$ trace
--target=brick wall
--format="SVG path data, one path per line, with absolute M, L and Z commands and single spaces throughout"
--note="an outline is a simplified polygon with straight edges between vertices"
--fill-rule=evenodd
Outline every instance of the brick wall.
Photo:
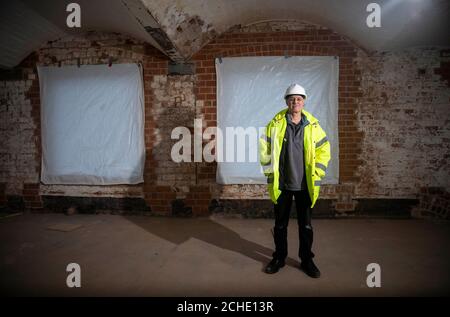
M 155 180 L 158 185 L 164 185 L 169 186 L 175 184 L 178 188 L 180 193 L 188 193 L 188 185 L 195 185 L 195 178 L 191 177 L 195 174 L 195 167 L 193 163 L 185 162 L 175 163 L 171 158 L 171 151 L 172 147 L 179 139 L 171 139 L 172 130 L 177 127 L 186 127 L 193 131 L 196 108 L 194 92 L 194 76 L 170 76 L 162 75 L 155 76 L 151 84 L 154 94 L 153 106 L 151 112 L 154 121 L 158 123 L 153 136 L 153 158 L 158 162 L 158 166 L 155 170 Z M 177 196 L 181 198 L 184 196 Z
M 354 185 L 361 180 L 356 168 L 362 164 L 360 157 L 363 132 L 358 129 L 357 116 L 358 100 L 362 97 L 361 84 L 361 71 L 357 61 L 359 50 L 355 45 L 343 37 L 326 28 L 309 24 L 293 21 L 276 21 L 256 24 L 244 27 L 237 27 L 230 30 L 207 45 L 192 58 L 196 62 L 197 76 L 196 96 L 198 100 L 204 103 L 203 114 L 207 126 L 216 126 L 216 78 L 214 62 L 216 57 L 260 56 L 294 56 L 298 55 L 311 56 L 339 56 L 339 114 L 340 160 L 340 181 L 346 186 L 323 186 L 321 197 L 337 199 L 336 209 L 354 209 L 354 204 L 349 197 L 354 191 Z M 236 198 L 240 199 L 253 198 L 268 198 L 265 186 L 231 185 L 225 186 L 215 186 L 212 190 L 217 198 Z M 213 184 L 215 180 L 215 164 L 204 165 L 213 172 L 204 174 L 204 182 L 208 181 Z M 341 193 L 347 189 L 347 194 Z
M 26 207 L 39 208 L 40 195 L 107 196 L 144 196 L 142 186 L 79 186 L 45 185 L 39 184 L 40 156 L 40 109 L 39 86 L 36 65 L 53 66 L 119 63 L 142 63 L 144 70 L 144 76 L 149 88 L 154 75 L 167 74 L 167 58 L 153 48 L 119 34 L 106 34 L 90 32 L 83 37 L 69 37 L 45 43 L 41 48 L 27 58 L 17 67 L 22 72 L 24 79 L 20 80 L 4 80 L 0 82 L 2 125 L 0 130 L 2 143 L 1 152 L 0 182 L 5 182 L 5 196 L 19 195 L 23 197 Z M 151 114 L 146 119 L 146 141 L 151 140 L 154 126 Z M 152 90 L 147 88 L 145 92 L 146 102 L 146 113 L 151 113 Z M 151 142 L 147 142 L 147 151 L 151 152 Z M 153 170 L 153 166 L 146 170 Z
M 166 125 L 158 120 L 161 113 L 165 111 L 160 102 L 161 97 L 169 96 L 168 90 L 174 86 L 158 87 L 158 84 L 163 82 L 167 74 L 168 58 L 152 47 L 141 42 L 119 34 L 98 33 L 92 32 L 80 38 L 65 38 L 49 43 L 41 48 L 38 52 L 39 59 L 37 64 L 44 65 L 76 65 L 122 63 L 139 63 L 143 66 L 144 82 L 145 112 L 145 127 L 146 161 L 145 165 L 144 180 L 146 185 L 129 186 L 125 185 L 117 186 L 98 186 L 95 196 L 143 196 L 153 212 L 166 214 L 171 213 L 166 204 L 154 203 L 151 195 L 156 195 L 170 201 L 174 196 L 170 186 L 153 187 L 159 183 L 157 175 L 162 174 L 165 167 L 161 154 L 165 145 L 160 143 L 162 135 L 166 138 L 165 129 L 161 135 L 161 128 Z M 87 194 L 81 192 L 82 186 L 80 186 L 78 194 L 75 189 L 75 195 L 82 196 Z M 56 191 L 65 192 L 65 186 L 59 186 Z
M 150 114 L 155 124 L 155 128 L 146 143 L 151 145 L 151 153 L 146 153 L 149 159 L 147 166 L 153 167 L 150 173 L 146 173 L 145 186 L 147 199 L 155 212 L 159 214 L 169 214 L 173 211 L 172 206 L 175 199 L 182 200 L 188 196 L 191 186 L 195 185 L 196 177 L 195 163 L 185 162 L 176 163 L 171 158 L 171 150 L 173 145 L 180 140 L 171 138 L 172 130 L 177 127 L 186 127 L 193 131 L 196 108 L 195 98 L 193 90 L 195 80 L 195 76 L 176 76 L 159 75 L 153 77 L 150 86 L 153 96 L 152 108 Z
M 15 146 L 19 146 L 32 154 L 26 159 L 20 159 L 14 155 L 13 150 L 5 147 L 4 157 L 12 159 L 2 165 L 4 192 L 5 197 L 16 193 L 22 196 L 27 208 L 37 208 L 42 207 L 41 195 L 89 197 L 143 197 L 154 214 L 170 215 L 175 201 L 188 201 L 190 206 L 183 206 L 195 215 L 207 214 L 211 194 L 209 188 L 197 186 L 197 168 L 194 163 L 174 163 L 170 156 L 172 145 L 179 140 L 171 140 L 171 130 L 177 126 L 188 127 L 193 131 L 194 118 L 201 113 L 202 103 L 196 103 L 194 94 L 195 76 L 168 76 L 168 58 L 153 48 L 141 42 L 119 34 L 91 32 L 81 37 L 68 37 L 46 43 L 34 54 L 25 60 L 19 67 L 24 73 L 29 74 L 29 79 L 20 83 L 5 81 L 1 83 L 5 95 L 15 102 L 12 106 L 4 109 L 14 114 L 17 118 L 21 115 L 17 113 L 23 102 L 28 108 L 27 122 L 34 123 L 34 128 L 28 135 L 18 126 L 13 131 L 15 139 L 5 134 L 12 129 L 2 129 L 2 139 Z M 39 183 L 40 155 L 40 114 L 39 83 L 35 65 L 53 66 L 103 64 L 110 63 L 139 63 L 143 66 L 144 78 L 145 112 L 145 133 L 146 155 L 144 178 L 144 184 L 136 185 L 94 186 L 44 185 Z M 32 178 L 18 178 L 24 169 L 12 169 L 11 165 L 22 163 L 31 170 Z M 36 143 L 28 144 L 17 140 L 26 136 Z M 16 122 L 5 117 L 8 125 L 13 126 Z M 16 94 L 11 96 L 11 89 Z M 16 191 L 9 190 L 8 186 Z
M 39 130 L 39 123 L 36 116 L 36 108 L 34 108 L 33 99 L 34 83 L 36 79 L 36 75 L 32 73 L 20 72 L 19 78 L 15 78 L 5 81 L 0 81 L 0 183 L 4 183 L 3 188 L 5 196 L 8 195 L 22 196 L 23 183 L 37 183 L 39 178 L 38 170 L 39 166 L 39 145 L 36 136 Z
M 448 86 L 449 80 L 441 76 L 445 71 L 440 66 L 448 62 L 450 58 L 438 49 L 410 49 L 404 51 L 362 56 L 359 61 L 362 71 L 362 82 L 363 96 L 359 99 L 357 121 L 358 127 L 364 134 L 362 141 L 360 159 L 363 163 L 357 168 L 361 181 L 357 182 L 356 193 L 357 197 L 374 197 L 416 198 L 422 187 L 439 187 L 450 188 L 450 167 L 449 163 L 450 147 L 450 90 Z
M 266 187 L 262 185 L 218 185 L 215 181 L 216 163 L 174 163 L 170 158 L 171 146 L 179 140 L 172 140 L 170 134 L 173 128 L 179 126 L 188 127 L 193 134 L 194 118 L 203 120 L 203 128 L 216 126 L 216 77 L 214 63 L 216 57 L 239 56 L 330 55 L 339 57 L 339 107 L 340 185 L 322 185 L 320 198 L 332 200 L 332 207 L 339 212 L 351 212 L 358 209 L 358 198 L 420 198 L 420 188 L 438 186 L 448 189 L 449 125 L 448 51 L 436 49 L 419 49 L 390 53 L 367 54 L 345 38 L 323 27 L 294 21 L 273 21 L 233 28 L 205 46 L 192 58 L 196 68 L 195 75 L 168 75 L 168 59 L 150 46 L 118 34 L 87 33 L 83 38 L 67 38 L 47 43 L 21 65 L 24 75 L 20 81 L 0 81 L 2 124 L 0 131 L 2 144 L 8 144 L 1 151 L 0 183 L 4 189 L 4 196 L 15 194 L 26 195 L 27 206 L 39 206 L 38 194 L 86 196 L 143 197 L 154 213 L 166 215 L 173 213 L 175 207 L 200 215 L 208 214 L 212 199 L 245 200 L 268 199 Z M 144 70 L 146 158 L 144 184 L 129 186 L 36 186 L 39 180 L 40 145 L 39 90 L 35 64 L 47 65 L 107 64 L 111 61 L 115 63 L 140 62 Z M 14 124 L 20 117 L 31 131 Z
M 203 114 L 208 127 L 216 124 L 216 107 L 214 58 L 219 57 L 305 55 L 309 56 L 326 55 L 339 55 L 339 152 L 339 184 L 321 186 L 321 198 L 332 199 L 335 210 L 342 213 L 356 211 L 359 198 L 378 198 L 401 199 L 420 198 L 420 187 L 435 186 L 450 187 L 449 168 L 449 102 L 450 98 L 449 79 L 449 51 L 436 48 L 411 49 L 397 52 L 368 54 L 345 38 L 323 27 L 292 21 L 274 21 L 234 28 L 207 45 L 193 57 L 196 63 L 198 78 L 196 93 L 197 99 L 204 103 Z M 266 186 L 232 185 L 221 186 L 217 185 L 212 188 L 214 197 L 226 199 L 250 199 L 267 198 Z M 214 184 L 214 172 L 209 179 Z M 214 163 L 210 169 L 215 170 Z

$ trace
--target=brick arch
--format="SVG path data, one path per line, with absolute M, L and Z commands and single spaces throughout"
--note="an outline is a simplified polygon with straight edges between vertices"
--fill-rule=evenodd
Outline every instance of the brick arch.
M 241 29 L 232 28 L 206 45 L 197 53 L 192 58 L 196 65 L 197 79 L 195 91 L 197 100 L 203 102 L 202 115 L 207 126 L 216 126 L 216 88 L 215 57 L 267 56 L 321 56 L 328 55 L 339 57 L 339 75 L 338 100 L 339 104 L 338 117 L 339 140 L 340 146 L 339 160 L 340 182 L 357 184 L 360 180 L 356 173 L 358 168 L 362 163 L 359 157 L 363 135 L 358 129 L 356 112 L 359 98 L 362 98 L 361 85 L 361 72 L 358 66 L 357 59 L 358 53 L 362 51 L 359 47 L 344 37 L 330 30 L 319 26 L 309 25 L 307 29 L 292 31 L 243 32 Z M 199 170 L 199 179 L 212 182 L 215 178 L 216 163 L 202 164 Z

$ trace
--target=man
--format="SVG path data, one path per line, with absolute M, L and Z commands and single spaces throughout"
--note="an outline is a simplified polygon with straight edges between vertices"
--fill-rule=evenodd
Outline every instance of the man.
M 330 157 L 330 144 L 317 119 L 308 112 L 303 109 L 307 96 L 304 88 L 297 84 L 292 84 L 287 89 L 284 97 L 288 108 L 281 111 L 269 122 L 266 128 L 266 136 L 260 139 L 260 161 L 268 182 L 268 189 L 271 199 L 274 203 L 275 219 L 274 235 L 275 249 L 272 261 L 265 267 L 265 272 L 269 274 L 275 273 L 284 266 L 287 255 L 287 229 L 292 202 L 292 198 L 295 197 L 299 234 L 299 256 L 301 260 L 300 268 L 309 276 L 315 278 L 320 277 L 320 272 L 312 260 L 314 256 L 312 251 L 313 235 L 313 229 L 311 225 L 311 218 L 312 210 L 319 195 L 321 181 L 325 175 Z

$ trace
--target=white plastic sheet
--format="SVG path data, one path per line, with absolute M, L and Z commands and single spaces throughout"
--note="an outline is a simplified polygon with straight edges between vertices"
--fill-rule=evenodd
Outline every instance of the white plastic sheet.
M 308 97 L 304 108 L 316 117 L 327 134 L 331 144 L 331 153 L 332 157 L 323 183 L 334 184 L 338 183 L 339 172 L 338 123 L 338 58 L 333 56 L 315 56 L 311 57 L 244 57 L 216 59 L 217 89 L 217 124 L 223 134 L 223 143 L 219 142 L 217 150 L 218 156 L 223 158 L 218 164 L 216 179 L 219 184 L 265 184 L 266 180 L 257 159 L 252 161 L 258 151 L 258 142 L 252 144 L 245 142 L 245 162 L 238 162 L 237 153 L 239 151 L 237 141 L 230 148 L 230 134 L 226 133 L 226 127 L 242 127 L 248 131 L 258 129 L 258 137 L 262 130 L 277 112 L 287 107 L 283 97 L 286 89 L 291 83 L 297 83 L 305 87 Z M 234 152 L 234 160 L 226 160 L 229 151 Z
M 143 175 L 145 155 L 144 134 L 144 104 L 141 68 L 135 64 L 114 64 L 110 67 L 103 65 L 90 65 L 58 67 L 38 67 L 41 97 L 42 164 L 41 181 L 46 184 L 82 184 L 93 185 L 134 184 L 143 182 Z

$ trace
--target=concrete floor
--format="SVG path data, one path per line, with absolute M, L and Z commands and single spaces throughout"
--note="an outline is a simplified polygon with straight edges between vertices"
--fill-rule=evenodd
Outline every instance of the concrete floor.
M 298 269 L 297 250 L 297 225 L 294 218 L 290 221 L 288 263 L 279 273 L 272 275 L 263 274 L 263 268 L 271 258 L 273 243 L 270 230 L 274 224 L 272 219 L 243 219 L 214 217 L 193 219 L 135 216 L 100 215 L 23 214 L 0 219 L 0 274 L 2 295 L 62 296 L 295 296 L 448 296 L 450 288 L 450 228 L 450 224 L 419 220 L 358 219 L 314 219 L 315 240 L 313 250 L 316 254 L 315 261 L 322 273 L 321 279 L 311 279 Z M 367 273 L 366 268 L 369 263 L 378 263 L 381 267 L 381 288 L 369 288 L 366 284 Z M 81 288 L 68 288 L 66 266 L 74 261 L 81 266 Z M 55 225 L 64 230 L 64 226 L 79 225 L 77 229 L 64 231 L 50 230 Z

